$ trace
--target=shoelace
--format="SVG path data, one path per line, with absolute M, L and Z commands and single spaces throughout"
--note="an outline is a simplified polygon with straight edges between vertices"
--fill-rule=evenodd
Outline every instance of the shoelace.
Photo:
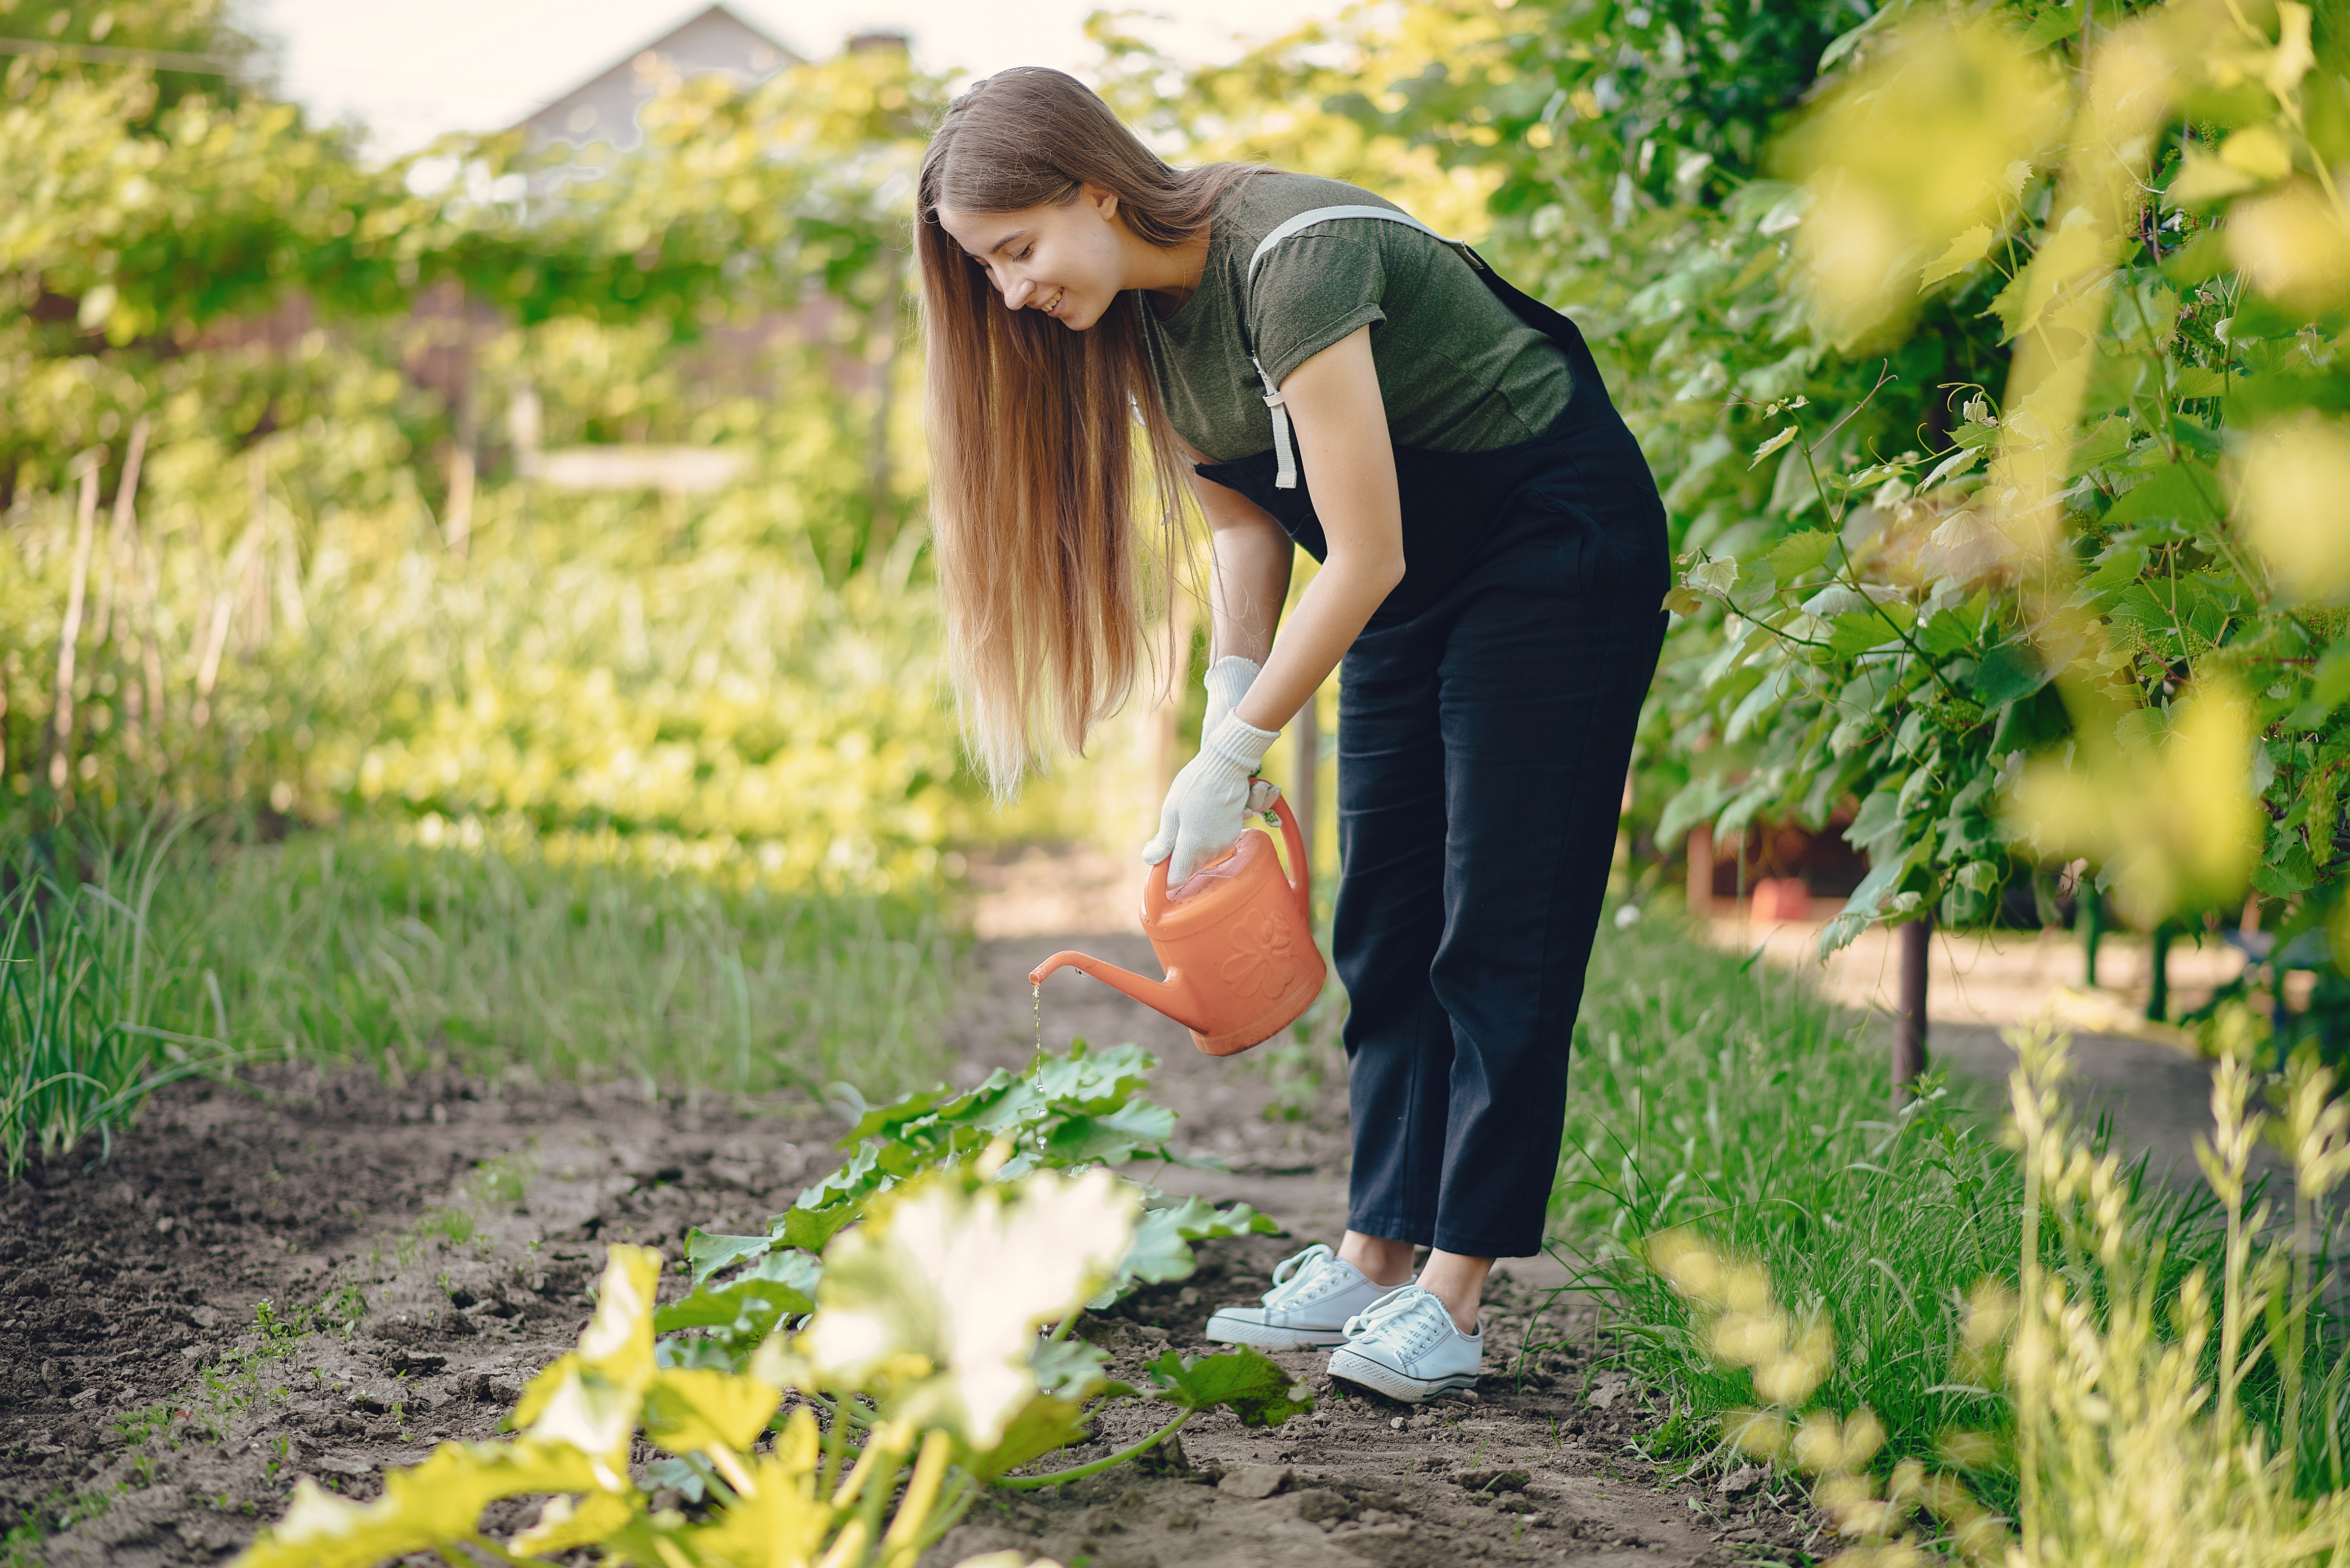
M 1348 1338 L 1358 1344 L 1376 1336 L 1400 1343 L 1399 1349 L 1405 1355 L 1415 1354 L 1433 1343 L 1442 1331 L 1454 1328 L 1448 1313 L 1433 1294 L 1415 1285 L 1405 1285 L 1379 1298 L 1344 1325 Z
M 1272 1277 L 1274 1288 L 1262 1297 L 1268 1309 L 1294 1305 L 1320 1294 L 1327 1278 L 1326 1264 L 1336 1256 L 1326 1244 L 1316 1243 L 1275 1265 Z

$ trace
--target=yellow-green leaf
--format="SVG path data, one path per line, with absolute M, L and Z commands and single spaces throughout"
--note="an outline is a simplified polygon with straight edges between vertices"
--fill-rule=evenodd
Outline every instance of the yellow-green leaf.
M 2254 188 L 2261 182 L 2237 166 L 2190 146 L 2185 150 L 2181 170 L 2172 180 L 2168 192 L 2172 202 L 2188 206 L 2202 206 Z
M 516 1494 L 601 1491 L 606 1486 L 588 1456 L 560 1445 L 525 1441 L 511 1444 L 442 1444 L 421 1466 L 386 1472 L 383 1496 L 365 1505 L 328 1494 L 306 1477 L 298 1482 L 287 1513 L 238 1560 L 237 1568 L 368 1568 L 390 1559 L 463 1540 L 474 1533 L 483 1509 L 492 1501 Z
M 1818 566 L 1827 558 L 1835 545 L 1835 535 L 1825 531 L 1809 530 L 1787 535 L 1772 551 L 1765 561 L 1780 583 L 1788 584 Z
M 536 1523 L 510 1539 L 507 1549 L 518 1557 L 549 1556 L 599 1543 L 626 1526 L 639 1510 L 634 1499 L 600 1491 L 576 1502 L 572 1497 L 559 1494 L 547 1500 Z
M 649 1438 L 671 1452 L 702 1451 L 716 1447 L 746 1450 L 765 1426 L 779 1402 L 780 1390 L 757 1377 L 710 1369 L 665 1369 L 656 1373 L 644 1402 L 643 1418 Z
M 1996 236 L 1989 224 L 1976 224 L 1959 234 L 1939 258 L 1926 266 L 1921 278 L 1920 292 L 1974 265 L 1986 255 Z
M 1686 575 L 1687 587 L 1698 592 L 1721 596 L 1727 595 L 1739 580 L 1739 566 L 1735 557 L 1724 556 L 1711 559 L 1690 569 Z
M 1783 448 L 1793 441 L 1797 433 L 1797 427 L 1792 425 L 1782 430 L 1756 448 L 1750 464 L 1750 468 L 1757 465 L 1767 457 Z
M 673 1534 L 675 1545 L 660 1544 L 659 1561 L 783 1567 L 818 1561 L 834 1519 L 833 1509 L 815 1496 L 813 1465 L 773 1454 L 757 1456 L 751 1466 L 751 1487 L 708 1525 L 675 1528 L 671 1515 L 654 1521 L 664 1535 Z M 849 1532 L 861 1528 L 852 1522 Z

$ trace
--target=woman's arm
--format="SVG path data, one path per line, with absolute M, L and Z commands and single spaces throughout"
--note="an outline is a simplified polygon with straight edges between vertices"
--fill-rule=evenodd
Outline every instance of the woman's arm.
M 1210 530 L 1211 553 L 1210 663 L 1229 656 L 1240 656 L 1261 667 L 1266 659 L 1290 586 L 1295 545 L 1276 521 L 1247 497 L 1194 473 L 1191 483 Z M 1195 464 L 1209 462 L 1178 437 L 1178 443 Z
M 1235 493 L 1204 482 L 1201 490 L 1216 545 L 1215 654 L 1240 653 L 1264 665 L 1235 713 L 1260 730 L 1281 731 L 1324 681 L 1405 572 L 1399 489 L 1389 433 L 1366 326 L 1299 365 L 1281 386 L 1327 545 L 1326 557 L 1277 640 L 1272 636 L 1287 587 L 1292 545 L 1270 516 Z M 1263 524 L 1217 524 L 1218 507 L 1231 511 L 1232 503 Z M 1210 507 L 1207 491 L 1221 491 L 1230 501 Z

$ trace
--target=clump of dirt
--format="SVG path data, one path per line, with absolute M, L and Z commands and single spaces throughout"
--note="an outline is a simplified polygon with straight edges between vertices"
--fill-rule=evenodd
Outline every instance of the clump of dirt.
M 185 1085 L 161 1096 L 109 1160 L 60 1163 L 0 1192 L 0 1530 L 31 1561 L 140 1567 L 216 1563 L 279 1515 L 299 1475 L 355 1498 L 379 1495 L 382 1469 L 420 1461 L 438 1439 L 487 1439 L 530 1376 L 572 1345 L 590 1309 L 586 1292 L 612 1241 L 654 1244 L 678 1259 L 686 1230 L 751 1231 L 838 1161 L 839 1121 L 800 1102 L 695 1108 L 629 1091 L 441 1075 L 390 1087 L 364 1075 L 286 1067 L 243 1090 Z M 1804 1546 L 1814 1528 L 1753 1471 L 1676 1484 L 1639 1448 L 1665 1414 L 1661 1400 L 1607 1369 L 1586 1303 L 1560 1293 L 1561 1272 L 1537 1261 L 1498 1270 L 1487 1305 L 1488 1366 L 1474 1396 L 1412 1408 L 1326 1378 L 1320 1354 L 1282 1358 L 1314 1392 L 1315 1413 L 1270 1431 L 1211 1413 L 1141 1462 L 1058 1489 L 988 1494 L 923 1561 L 928 1568 L 1007 1545 L 1095 1568 L 1229 1568 L 1577 1562 L 1700 1565 Z M 1131 1170 L 1173 1188 L 1257 1203 L 1291 1233 L 1202 1244 L 1192 1278 L 1144 1291 L 1083 1325 L 1129 1383 L 1165 1349 L 1208 1353 L 1201 1330 L 1216 1304 L 1255 1298 L 1277 1260 L 1343 1228 L 1347 1150 L 1343 1063 L 1328 1045 L 1211 1061 L 1168 1022 L 1090 981 L 1046 996 L 1047 1042 L 1139 1040 L 1166 1062 L 1152 1093 L 1180 1113 L 1183 1141 L 1223 1156 L 1226 1170 Z M 1066 939 L 979 944 L 956 1078 L 1024 1063 L 1035 1047 L 1025 968 Z M 1070 1468 L 1137 1442 L 1165 1422 L 1164 1408 L 1139 1400 L 1104 1407 L 1091 1440 L 1037 1467 Z M 1148 963 L 1141 943 L 1079 939 L 1123 962 Z M 492 1529 L 519 1528 L 536 1504 L 494 1509 Z

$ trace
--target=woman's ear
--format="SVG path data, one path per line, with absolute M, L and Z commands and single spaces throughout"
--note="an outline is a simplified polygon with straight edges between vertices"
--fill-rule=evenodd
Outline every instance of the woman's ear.
M 1082 197 L 1104 222 L 1115 222 L 1119 205 L 1119 199 L 1117 192 L 1087 182 L 1081 186 Z

